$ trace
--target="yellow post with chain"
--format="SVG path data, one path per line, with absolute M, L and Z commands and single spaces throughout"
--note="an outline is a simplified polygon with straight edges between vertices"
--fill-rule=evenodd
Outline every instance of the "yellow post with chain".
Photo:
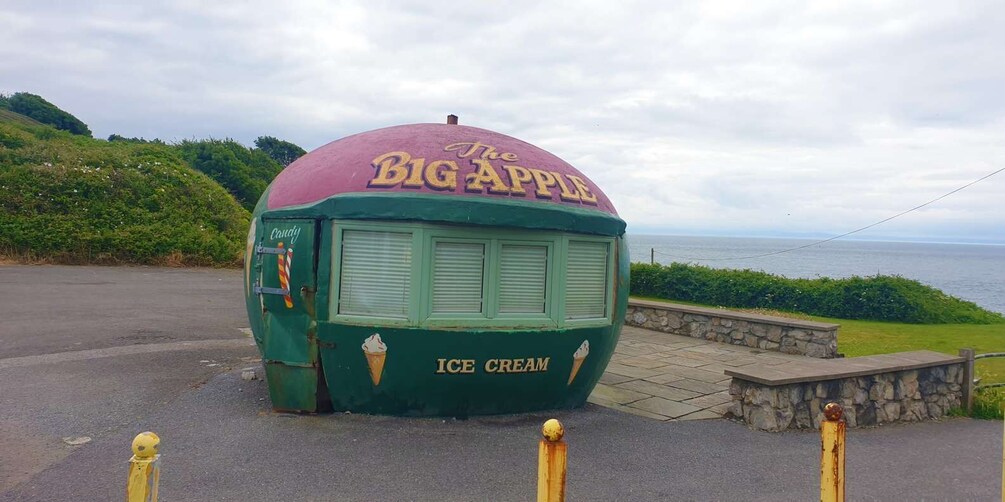
M 824 409 L 825 420 L 821 424 L 822 453 L 821 464 L 821 479 L 820 498 L 821 502 L 843 502 L 845 498 L 845 446 L 846 424 L 843 418 L 843 408 L 837 403 L 832 402 L 827 404 Z
M 129 461 L 130 465 L 127 486 L 126 498 L 127 502 L 156 502 L 159 482 L 159 452 L 160 438 L 154 432 L 144 432 L 137 435 L 132 442 L 133 455 Z
M 555 419 L 550 419 L 545 422 L 542 428 L 543 439 L 539 443 L 538 485 L 537 502 L 559 502 L 565 500 L 565 487 L 567 463 L 567 445 L 562 439 L 564 435 L 564 429 L 561 423 Z

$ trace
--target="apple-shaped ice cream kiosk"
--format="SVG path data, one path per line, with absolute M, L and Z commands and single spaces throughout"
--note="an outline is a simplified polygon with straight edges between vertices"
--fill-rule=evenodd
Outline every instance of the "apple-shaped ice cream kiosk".
M 396 415 L 463 416 L 582 406 L 603 373 L 617 343 L 627 304 L 629 258 L 624 238 L 625 225 L 606 196 L 590 179 L 556 156 L 520 140 L 483 129 L 452 124 L 415 124 L 380 129 L 336 140 L 298 159 L 273 180 L 254 211 L 247 243 L 245 274 L 246 301 L 253 334 L 263 358 L 272 405 L 277 410 L 308 412 L 327 410 Z

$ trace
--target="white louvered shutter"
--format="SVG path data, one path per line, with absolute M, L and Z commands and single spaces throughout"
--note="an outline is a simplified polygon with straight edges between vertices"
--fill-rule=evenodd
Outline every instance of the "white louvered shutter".
M 537 245 L 520 245 L 502 244 L 500 255 L 499 313 L 545 313 L 547 282 L 548 247 Z
M 408 318 L 412 260 L 412 233 L 351 230 L 345 230 L 343 234 L 339 300 L 339 314 L 400 318 Z
M 566 319 L 576 319 L 599 318 L 606 317 L 608 265 L 608 244 L 602 242 L 570 241 L 568 248 L 566 279 L 567 283 L 565 313 Z
M 438 241 L 434 243 L 433 271 L 432 313 L 436 314 L 483 313 L 483 286 L 485 255 L 485 243 L 452 242 Z

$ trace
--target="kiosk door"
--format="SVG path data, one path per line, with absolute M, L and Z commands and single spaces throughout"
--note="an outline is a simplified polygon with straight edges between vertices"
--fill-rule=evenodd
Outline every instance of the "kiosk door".
M 316 220 L 292 219 L 267 220 L 263 221 L 262 237 L 255 248 L 256 270 L 260 271 L 254 290 L 260 296 L 263 313 L 264 336 L 261 341 L 265 366 L 273 408 L 281 410 L 317 411 L 318 359 L 314 297 L 316 286 Z

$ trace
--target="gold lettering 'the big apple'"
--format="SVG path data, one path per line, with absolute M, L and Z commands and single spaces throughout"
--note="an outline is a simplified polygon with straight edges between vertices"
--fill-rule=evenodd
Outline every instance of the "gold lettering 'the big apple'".
M 459 158 L 467 159 L 475 169 L 464 177 L 464 191 L 470 193 L 485 193 L 526 197 L 530 189 L 538 199 L 553 199 L 553 190 L 557 189 L 559 197 L 563 202 L 580 202 L 597 206 L 598 200 L 582 177 L 512 164 L 499 166 L 508 174 L 509 185 L 488 160 L 518 161 L 518 156 L 508 152 L 499 153 L 492 146 L 474 142 L 452 144 L 445 147 L 444 151 L 456 151 Z M 392 151 L 374 158 L 372 164 L 376 172 L 366 186 L 373 188 L 394 188 L 419 189 L 423 187 L 439 191 L 457 191 L 459 166 L 455 160 L 437 160 L 427 164 L 425 158 L 412 158 L 409 153 L 402 151 Z
M 424 185 L 435 190 L 455 190 L 457 186 L 457 172 L 459 168 L 455 161 L 449 160 L 438 160 L 425 165 L 425 158 L 412 159 L 407 152 L 396 151 L 383 154 L 374 159 L 372 163 L 376 170 L 374 177 L 368 182 L 368 187 L 388 188 L 400 185 L 406 188 L 420 188 Z
M 518 161 L 517 155 L 509 152 L 497 153 L 495 147 L 477 142 L 461 142 L 448 145 L 444 147 L 444 151 L 456 151 L 458 157 L 463 159 L 471 157 L 481 150 L 482 152 L 479 158 L 485 160 L 495 160 L 500 159 L 507 162 L 514 162 Z

